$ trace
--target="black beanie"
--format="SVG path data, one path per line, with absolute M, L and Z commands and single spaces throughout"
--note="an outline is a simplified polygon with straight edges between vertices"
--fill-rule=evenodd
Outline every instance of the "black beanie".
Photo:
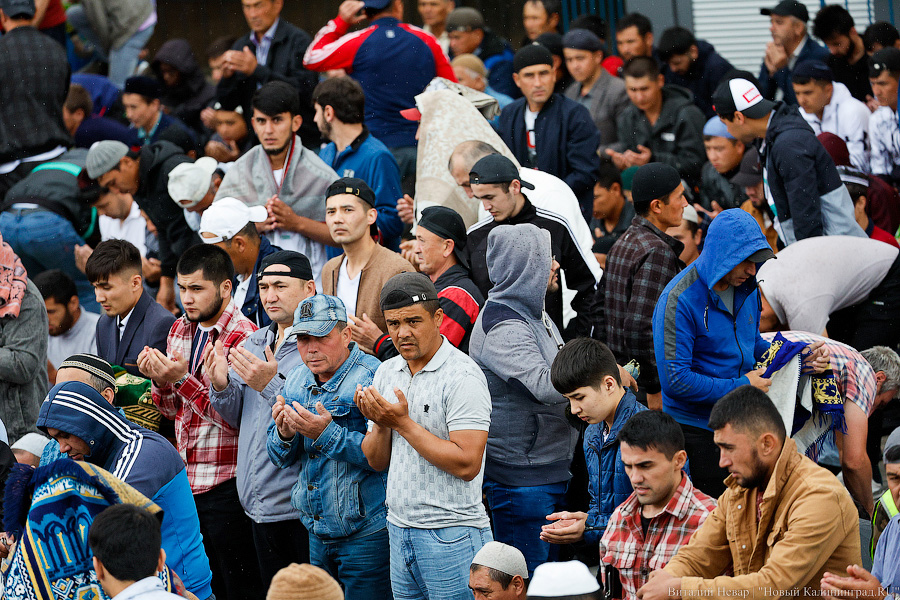
M 671 166 L 663 163 L 649 163 L 639 168 L 634 176 L 632 186 L 632 195 L 633 203 L 638 214 L 644 213 L 652 200 L 666 197 L 681 184 L 681 179 L 677 170 Z
M 518 73 L 524 68 L 531 66 L 540 64 L 553 65 L 552 53 L 545 47 L 535 42 L 525 46 L 516 52 L 513 61 L 513 72 Z

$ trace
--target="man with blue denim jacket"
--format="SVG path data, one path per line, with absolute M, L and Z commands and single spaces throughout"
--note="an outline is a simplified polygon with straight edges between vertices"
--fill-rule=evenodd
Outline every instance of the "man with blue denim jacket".
M 306 367 L 298 367 L 290 373 L 272 411 L 273 422 L 268 426 L 268 456 L 277 467 L 286 468 L 301 460 L 302 466 L 290 499 L 309 532 L 310 562 L 326 570 L 341 583 L 348 600 L 391 599 L 389 561 L 390 557 L 385 508 L 386 474 L 371 469 L 361 447 L 368 424 L 354 401 L 357 385 L 370 386 L 380 362 L 376 358 L 363 352 L 352 339 L 345 306 L 339 298 L 320 294 L 304 300 L 297 309 L 289 336 L 296 336 L 299 353 Z
M 294 562 L 306 562 L 308 558 L 308 535 L 290 501 L 290 490 L 298 478 L 299 465 L 289 469 L 279 469 L 268 460 L 265 450 L 272 409 L 289 373 L 303 363 L 296 345 L 286 334 L 293 324 L 294 313 L 300 302 L 316 293 L 313 274 L 307 257 L 296 251 L 277 251 L 261 259 L 258 272 L 252 277 L 259 291 L 259 302 L 272 322 L 249 336 L 241 348 L 233 349 L 230 355 L 230 369 L 222 348 L 218 347 L 206 356 L 206 369 L 211 381 L 210 402 L 218 413 L 235 427 L 239 427 L 237 470 L 238 495 L 243 509 L 250 520 L 263 585 L 266 589 L 276 572 Z

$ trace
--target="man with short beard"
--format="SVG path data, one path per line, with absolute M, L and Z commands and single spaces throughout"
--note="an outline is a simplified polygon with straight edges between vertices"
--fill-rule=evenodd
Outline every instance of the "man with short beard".
M 850 495 L 831 473 L 799 453 L 793 439 L 787 439 L 783 418 L 765 392 L 750 386 L 742 386 L 719 399 L 710 413 L 709 424 L 720 452 L 719 465 L 730 472 L 725 493 L 720 496 L 717 507 L 689 541 L 663 569 L 650 573 L 648 582 L 636 593 L 640 600 L 657 600 L 697 596 L 761 598 L 791 590 L 802 596 L 817 595 L 824 573 L 841 573 L 849 565 L 860 561 L 859 517 Z
M 265 206 L 269 213 L 269 218 L 262 230 L 271 243 L 283 249 L 300 252 L 309 258 L 313 273 L 318 275 L 327 260 L 326 245 L 334 245 L 325 222 L 325 208 L 322 199 L 328 186 L 337 179 L 337 175 L 312 151 L 304 147 L 297 133 L 303 121 L 300 102 L 295 89 L 283 81 L 273 81 L 261 87 L 253 96 L 252 125 L 260 143 L 238 159 L 225 176 L 216 194 L 215 201 L 227 197 L 237 198 L 250 206 Z
M 187 250 L 177 264 L 178 287 L 185 314 L 174 323 L 169 333 L 166 354 L 147 346 L 138 357 L 138 365 L 142 373 L 152 380 L 152 396 L 164 417 L 175 420 L 177 447 L 187 466 L 187 474 L 198 512 L 203 540 L 214 574 L 212 586 L 215 595 L 231 599 L 257 598 L 261 584 L 255 549 L 252 543 L 251 523 L 240 505 L 236 482 L 238 432 L 210 405 L 209 392 L 211 383 L 202 359 L 212 347 L 220 348 L 226 359 L 257 327 L 242 314 L 231 298 L 234 267 L 225 250 L 212 245 L 198 245 Z

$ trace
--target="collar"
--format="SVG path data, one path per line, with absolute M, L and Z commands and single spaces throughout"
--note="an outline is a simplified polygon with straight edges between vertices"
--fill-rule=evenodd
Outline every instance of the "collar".
M 118 319 L 117 325 L 121 328 L 126 328 L 128 321 L 133 313 L 135 307 L 132 308 L 125 316 Z
M 233 298 L 230 298 L 228 304 L 222 314 L 214 325 L 210 331 L 210 339 L 216 339 L 226 331 L 232 319 L 242 314 L 234 302 Z M 199 323 L 189 321 L 185 316 L 181 317 L 186 324 L 186 328 L 190 333 L 192 339 L 199 326 Z M 215 333 L 215 338 L 213 338 L 213 333 Z
M 340 386 L 347 375 L 359 362 L 360 358 L 363 354 L 356 342 L 351 342 L 349 345 L 350 353 L 348 357 L 329 380 L 321 384 L 317 382 L 315 375 L 310 372 L 308 382 L 305 386 L 308 389 L 316 387 L 320 388 L 330 393 L 334 393 Z
M 659 514 L 651 518 L 656 518 L 664 514 L 669 514 L 677 520 L 684 520 L 690 515 L 690 508 L 695 489 L 688 475 L 682 470 L 682 479 L 665 507 Z M 641 506 L 637 499 L 636 495 L 633 493 L 621 507 L 621 513 L 625 516 L 629 516 L 641 514 Z
M 256 45 L 259 46 L 263 40 L 268 40 L 271 42 L 274 38 L 276 30 L 280 22 L 280 17 L 277 17 L 272 26 L 267 30 L 263 36 L 262 40 L 256 40 L 256 33 L 251 31 L 250 36 L 251 41 Z
M 451 343 L 441 334 L 442 341 L 441 345 L 430 361 L 422 368 L 420 372 L 429 371 L 436 371 L 447 361 L 451 354 L 453 348 Z M 408 363 L 404 360 L 400 360 L 392 365 L 395 371 L 410 373 Z
M 161 580 L 156 576 L 151 576 L 140 580 L 129 586 L 112 598 L 115 600 L 128 600 L 132 598 L 137 598 L 143 595 L 151 593 L 159 593 L 165 591 Z
M 640 215 L 636 215 L 632 221 L 631 225 L 646 229 L 659 238 L 671 248 L 678 257 L 683 250 L 683 244 L 671 236 L 661 230 L 648 220 Z
M 809 40 L 808 34 L 804 34 L 804 36 L 791 55 L 794 58 L 798 58 Z
M 786 438 L 781 452 L 777 461 L 771 477 L 765 488 L 762 492 L 764 502 L 769 499 L 775 497 L 780 491 L 784 483 L 790 476 L 803 457 L 798 451 L 796 444 L 792 438 Z M 744 488 L 737 483 L 733 475 L 729 475 L 725 482 L 726 486 L 738 492 L 751 490 Z
M 163 114 L 161 110 L 158 114 L 158 117 L 153 127 L 148 132 L 141 128 L 136 129 L 139 137 L 149 143 L 152 138 L 157 130 L 162 120 Z

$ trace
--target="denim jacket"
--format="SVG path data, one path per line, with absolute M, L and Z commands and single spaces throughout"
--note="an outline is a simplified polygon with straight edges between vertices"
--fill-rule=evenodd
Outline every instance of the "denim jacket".
M 296 433 L 290 441 L 282 440 L 273 421 L 268 428 L 267 450 L 270 460 L 279 468 L 288 468 L 300 458 L 302 465 L 298 480 L 292 488 L 291 503 L 300 513 L 301 520 L 310 533 L 324 539 L 342 538 L 362 531 L 373 532 L 386 527 L 385 491 L 387 474 L 372 470 L 360 447 L 368 424 L 353 400 L 357 384 L 369 386 L 380 363 L 376 358 L 361 351 L 356 343 L 351 343 L 349 357 L 326 383 L 319 385 L 310 370 L 304 367 L 291 370 L 282 392 L 288 404 L 296 401 L 315 414 L 315 403 L 320 401 L 331 414 L 332 420 L 316 441 L 302 437 Z

